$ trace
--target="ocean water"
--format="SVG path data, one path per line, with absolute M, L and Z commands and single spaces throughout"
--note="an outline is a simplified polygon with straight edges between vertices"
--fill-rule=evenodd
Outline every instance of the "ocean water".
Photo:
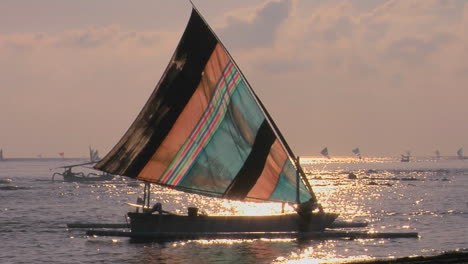
M 417 255 L 433 255 L 446 251 L 456 250 L 467 251 L 468 244 L 468 160 L 448 160 L 416 159 L 405 164 L 394 158 L 367 158 L 361 161 L 353 158 L 341 158 L 329 160 L 304 158 L 302 162 L 315 192 L 326 210 L 340 213 L 339 221 L 366 221 L 370 224 L 364 230 L 380 232 L 419 232 L 420 238 L 378 239 L 342 239 L 298 241 L 289 239 L 223 240 L 200 240 L 159 243 L 132 243 L 126 238 L 104 237 L 87 237 L 84 229 L 67 229 L 66 222 L 126 223 L 125 213 L 133 209 L 125 203 L 135 203 L 137 197 L 142 196 L 143 186 L 140 182 L 119 177 L 107 182 L 81 183 L 63 182 L 59 176 L 52 182 L 51 177 L 56 167 L 83 162 L 78 159 L 51 159 L 9 160 L 0 162 L 0 263 L 321 263 L 339 262 L 349 260 L 395 257 Z M 195 206 L 209 214 L 250 214 L 275 213 L 281 210 L 281 205 L 232 202 L 185 194 L 152 186 L 152 202 L 162 202 L 164 210 L 185 213 L 187 206 Z M 357 179 L 348 179 L 349 172 L 357 175 Z

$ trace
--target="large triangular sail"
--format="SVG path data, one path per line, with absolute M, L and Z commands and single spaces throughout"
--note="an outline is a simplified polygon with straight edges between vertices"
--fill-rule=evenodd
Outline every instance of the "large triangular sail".
M 243 200 L 245 199 L 277 201 L 294 203 L 307 201 L 314 195 L 303 174 L 297 174 L 301 171 L 299 163 L 266 110 L 225 48 L 195 9 L 193 9 L 189 22 L 174 54 L 161 79 L 141 112 L 121 140 L 94 168 L 114 174 L 123 175 L 185 191 L 231 199 Z

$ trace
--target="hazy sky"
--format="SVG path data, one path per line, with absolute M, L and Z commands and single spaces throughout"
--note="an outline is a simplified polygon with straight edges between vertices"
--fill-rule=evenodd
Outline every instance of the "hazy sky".
M 432 155 L 437 148 L 444 155 L 455 155 L 458 148 L 468 146 L 468 0 L 361 0 L 327 1 L 291 0 L 287 1 L 241 0 L 232 1 L 194 0 L 200 11 L 230 51 L 253 87 L 269 110 L 291 146 L 297 155 L 317 155 L 327 145 L 331 155 L 352 155 L 351 148 L 359 147 L 364 155 L 398 155 L 410 149 L 414 155 Z M 187 0 L 142 0 L 138 1 L 108 0 L 65 1 L 61 0 L 1 0 L 0 5 L 0 146 L 7 157 L 33 157 L 39 154 L 56 158 L 61 151 L 68 157 L 86 157 L 90 144 L 104 154 L 110 150 L 128 128 L 156 85 L 173 52 L 189 18 L 191 7 Z

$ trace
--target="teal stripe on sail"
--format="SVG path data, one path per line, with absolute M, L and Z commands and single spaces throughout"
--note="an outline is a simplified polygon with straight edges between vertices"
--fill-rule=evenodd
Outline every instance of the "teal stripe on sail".
M 265 118 L 249 91 L 245 82 L 240 82 L 231 97 L 231 102 L 223 121 L 210 141 L 200 153 L 187 174 L 178 185 L 189 189 L 206 190 L 214 191 L 221 195 L 224 193 L 245 162 L 252 149 L 253 142 L 261 124 L 264 122 Z
M 285 163 L 277 185 L 269 200 L 275 201 L 279 201 L 295 203 L 296 201 L 296 195 L 297 191 L 296 182 L 296 170 L 293 166 L 289 158 Z M 307 201 L 312 197 L 310 193 L 302 181 L 300 181 L 299 189 L 300 191 L 300 195 L 299 197 L 301 202 Z

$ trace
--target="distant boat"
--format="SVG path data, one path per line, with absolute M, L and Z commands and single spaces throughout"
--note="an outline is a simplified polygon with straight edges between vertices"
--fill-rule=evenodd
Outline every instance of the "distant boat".
M 438 149 L 437 151 L 436 149 L 435 154 L 436 159 L 440 159 L 441 157 L 441 155 Z
M 360 152 L 360 149 L 358 148 L 356 148 L 351 151 L 360 159 L 362 159 Z
M 463 148 L 461 148 L 457 151 L 457 155 L 458 159 L 464 159 L 462 160 L 468 159 L 468 157 L 464 156 Z
M 463 148 L 460 148 L 457 152 L 457 157 L 460 159 L 464 159 L 464 157 Z
M 3 149 L 0 149 L 0 161 L 3 161 L 4 160 L 3 153 Z
M 76 164 L 58 167 L 57 169 L 64 169 L 64 173 L 55 172 L 52 176 L 52 181 L 56 180 L 55 179 L 55 176 L 62 176 L 64 181 L 69 182 L 85 182 L 104 181 L 108 181 L 114 179 L 114 175 L 105 172 L 100 174 L 99 174 L 92 172 L 85 174 L 82 172 L 74 172 L 73 173 L 72 168 L 85 166 L 88 165 L 94 164 L 97 162 L 85 162 L 87 163 Z
M 326 146 L 320 153 L 327 158 L 330 159 L 329 152 L 328 153 L 328 149 Z
M 104 172 L 100 173 L 90 172 L 86 174 L 82 172 L 73 172 L 71 168 L 79 167 L 83 167 L 87 165 L 91 165 L 96 163 L 100 160 L 99 155 L 97 150 L 90 147 L 89 149 L 90 161 L 88 162 L 58 167 L 64 169 L 63 173 L 57 172 L 53 174 L 52 179 L 53 181 L 55 178 L 55 176 L 62 176 L 65 182 L 75 182 L 98 181 L 106 181 L 114 179 L 114 175 Z
M 94 148 L 89 147 L 90 161 L 93 162 L 98 162 L 100 159 L 98 152 L 98 150 L 96 149 L 92 149 Z
M 407 151 L 405 156 L 403 153 L 401 156 L 401 162 L 409 162 L 411 158 L 411 155 L 409 151 Z
M 320 231 L 331 225 L 338 215 L 323 211 L 299 162 L 265 107 L 255 93 L 226 49 L 195 8 L 193 8 L 187 27 L 161 79 L 145 105 L 125 134 L 109 153 L 96 165 L 96 169 L 145 181 L 144 197 L 135 206 L 141 208 L 143 212 L 128 212 L 132 237 L 149 235 L 161 239 L 175 239 L 185 235 L 204 234 L 230 234 L 234 236 L 254 232 L 260 235 L 267 233 Z M 165 212 L 160 203 L 150 205 L 150 183 L 190 193 L 230 200 L 286 203 L 295 205 L 297 213 L 259 216 L 210 216 L 198 214 L 198 208 L 189 207 L 187 216 Z

